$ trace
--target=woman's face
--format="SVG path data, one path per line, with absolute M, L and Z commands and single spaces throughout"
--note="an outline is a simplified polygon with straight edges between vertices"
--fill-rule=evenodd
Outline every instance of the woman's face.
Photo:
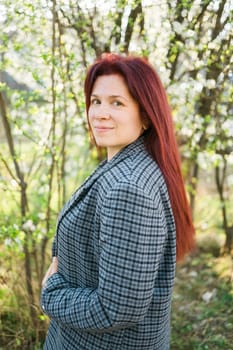
M 113 74 L 111 75 L 104 75 L 97 78 L 94 84 L 91 96 L 91 101 L 88 113 L 88 117 L 93 135 L 98 146 L 107 148 L 108 160 L 109 160 L 123 148 L 137 139 L 143 131 L 141 117 L 139 111 L 139 107 L 137 103 L 130 94 L 122 76 L 117 74 Z

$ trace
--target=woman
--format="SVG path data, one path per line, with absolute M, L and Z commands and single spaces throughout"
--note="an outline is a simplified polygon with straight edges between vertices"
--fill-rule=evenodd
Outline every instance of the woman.
M 45 344 L 44 349 L 113 350 L 165 350 L 169 349 L 170 317 L 171 296 L 174 280 L 176 261 L 180 259 L 193 247 L 194 231 L 184 188 L 170 110 L 164 89 L 155 71 L 146 60 L 132 56 L 124 57 L 113 54 L 106 54 L 92 65 L 87 74 L 85 85 L 86 107 L 91 134 L 97 146 L 107 148 L 107 158 L 73 195 L 60 213 L 53 249 L 53 261 L 45 277 L 41 300 L 42 308 L 52 318 Z

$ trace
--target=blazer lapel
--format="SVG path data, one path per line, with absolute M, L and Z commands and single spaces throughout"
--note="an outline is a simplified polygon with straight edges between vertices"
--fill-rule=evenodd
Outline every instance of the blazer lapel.
M 70 209 L 75 205 L 84 197 L 95 182 L 101 175 L 113 167 L 127 157 L 133 152 L 135 152 L 138 148 L 142 146 L 144 138 L 142 136 L 134 142 L 127 146 L 114 156 L 110 161 L 104 160 L 84 182 L 73 194 L 66 204 L 65 204 L 60 213 L 58 217 L 58 224 Z

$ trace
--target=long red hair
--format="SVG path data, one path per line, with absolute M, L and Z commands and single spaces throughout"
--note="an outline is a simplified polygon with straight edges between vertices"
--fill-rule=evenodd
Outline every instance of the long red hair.
M 104 75 L 118 74 L 123 77 L 130 93 L 138 104 L 140 109 L 142 120 L 148 127 L 145 133 L 145 146 L 147 150 L 158 165 L 163 173 L 168 190 L 171 204 L 175 220 L 176 228 L 177 260 L 181 260 L 194 246 L 194 229 L 181 171 L 181 167 L 179 153 L 174 131 L 172 117 L 165 90 L 158 75 L 146 59 L 132 56 L 123 56 L 115 54 L 105 54 L 88 69 L 84 87 L 86 100 L 86 109 L 88 114 L 92 89 L 97 77 Z

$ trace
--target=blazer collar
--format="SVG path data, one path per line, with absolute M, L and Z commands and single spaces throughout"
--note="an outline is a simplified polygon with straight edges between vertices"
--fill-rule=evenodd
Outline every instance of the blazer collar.
M 68 210 L 79 202 L 86 194 L 90 188 L 101 175 L 107 171 L 115 166 L 126 158 L 130 156 L 134 153 L 139 151 L 143 147 L 144 143 L 144 136 L 140 136 L 137 140 L 130 144 L 125 147 L 116 154 L 110 161 L 104 160 L 99 165 L 94 171 L 84 182 L 73 194 L 70 199 L 64 206 L 59 215 L 59 221 L 64 217 Z
M 94 171 L 84 182 L 78 190 L 74 193 L 75 197 L 76 198 L 82 194 L 85 190 L 89 189 L 98 178 L 105 172 L 114 167 L 119 163 L 123 161 L 126 158 L 130 156 L 134 153 L 139 151 L 143 146 L 144 148 L 144 136 L 140 136 L 139 138 L 132 143 L 128 145 L 121 150 L 110 160 L 109 161 L 105 160 L 99 164 L 99 166 Z
M 138 151 L 143 147 L 144 143 L 144 137 L 143 135 L 130 144 L 126 146 L 117 153 L 111 160 L 106 163 L 111 167 L 113 166 L 132 154 Z

